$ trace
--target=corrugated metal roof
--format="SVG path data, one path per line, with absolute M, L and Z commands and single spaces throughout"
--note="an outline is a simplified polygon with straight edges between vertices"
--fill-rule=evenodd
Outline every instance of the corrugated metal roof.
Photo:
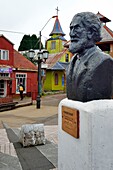
M 47 60 L 46 61 L 47 66 L 48 64 L 48 68 L 46 69 L 53 70 L 66 70 L 69 64 L 70 63 L 63 62 L 59 62 L 59 61 L 64 54 L 69 50 L 65 49 L 62 51 L 62 52 L 54 54 L 49 54 L 49 56 Z
M 49 54 L 49 56 L 47 60 L 46 61 L 47 66 L 48 64 L 48 69 L 51 69 L 61 58 L 66 52 L 67 51 L 69 50 L 65 49 L 62 51 L 62 52 L 54 54 Z
M 65 70 L 68 68 L 69 64 L 69 62 L 58 62 L 63 66 L 61 67 L 65 68 Z
M 109 29 L 105 24 L 102 28 L 102 40 L 100 42 L 113 41 L 113 31 Z
M 52 66 L 51 69 L 52 70 L 65 70 L 65 68 L 58 62 L 56 63 L 54 63 L 56 64 Z
M 17 51 L 15 49 L 14 52 L 14 67 L 20 70 L 22 69 L 23 70 L 37 70 L 37 68 L 34 64 L 21 54 Z

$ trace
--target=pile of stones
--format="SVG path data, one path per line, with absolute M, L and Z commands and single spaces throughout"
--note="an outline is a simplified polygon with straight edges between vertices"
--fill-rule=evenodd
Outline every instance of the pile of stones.
M 19 141 L 23 146 L 23 147 L 32 145 L 36 145 L 45 144 L 46 142 L 44 130 L 44 124 L 25 124 L 27 125 L 22 125 L 19 136 Z

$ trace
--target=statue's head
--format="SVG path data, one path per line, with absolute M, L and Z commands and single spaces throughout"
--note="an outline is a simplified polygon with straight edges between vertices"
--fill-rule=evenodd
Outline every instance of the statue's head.
M 86 49 L 91 47 L 95 45 L 95 43 L 100 41 L 101 39 L 101 23 L 97 16 L 91 12 L 82 12 L 77 14 L 73 17 L 73 18 L 70 24 L 70 38 L 71 42 L 69 48 L 70 52 L 75 53 L 80 53 Z

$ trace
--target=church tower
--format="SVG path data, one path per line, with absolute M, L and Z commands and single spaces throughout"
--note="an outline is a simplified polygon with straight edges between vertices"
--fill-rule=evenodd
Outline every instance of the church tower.
M 59 21 L 58 15 L 57 15 L 54 25 L 53 29 L 49 36 L 51 36 L 51 38 L 49 38 L 46 42 L 46 48 L 49 52 L 51 54 L 59 53 L 60 52 L 64 49 L 64 44 L 68 41 L 64 38 L 65 34 L 63 31 Z

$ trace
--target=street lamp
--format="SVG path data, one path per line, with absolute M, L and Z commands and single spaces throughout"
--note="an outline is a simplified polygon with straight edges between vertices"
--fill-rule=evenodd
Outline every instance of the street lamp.
M 37 109 L 40 108 L 41 96 L 41 63 L 44 62 L 45 64 L 47 57 L 48 59 L 49 52 L 47 50 L 43 49 L 44 50 L 38 51 L 37 54 L 36 52 L 34 56 L 34 51 L 32 50 L 29 51 L 29 56 L 31 60 L 35 61 L 38 65 L 38 93 L 36 101 L 36 107 Z
M 42 51 L 41 46 L 41 35 L 42 37 L 41 33 L 42 31 L 51 19 L 54 18 L 59 17 L 57 16 L 52 16 L 46 23 L 41 30 L 40 32 L 39 30 L 39 50 L 34 56 L 34 51 L 32 50 L 29 51 L 29 58 L 30 56 L 32 61 L 33 60 L 38 63 L 38 93 L 36 101 L 36 107 L 37 109 L 40 108 L 41 96 L 41 63 L 46 61 L 46 60 L 48 57 L 49 52 L 48 51 L 43 49 Z

